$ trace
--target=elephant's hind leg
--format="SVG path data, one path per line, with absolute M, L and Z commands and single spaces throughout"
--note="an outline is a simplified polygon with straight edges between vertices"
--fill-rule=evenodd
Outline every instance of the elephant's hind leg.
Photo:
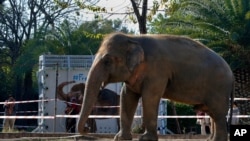
M 219 105 L 224 108 L 220 108 L 220 109 L 214 105 L 214 108 L 212 108 L 210 107 L 209 113 L 208 113 L 212 119 L 211 124 L 214 124 L 211 127 L 212 131 L 211 140 L 214 141 L 226 141 L 228 140 L 227 129 L 226 114 L 227 116 L 227 108 L 226 104 L 224 105 Z M 214 110 L 211 110 L 212 109 Z
M 226 125 L 226 121 L 225 119 L 221 117 L 220 119 L 214 119 L 215 125 L 214 125 L 215 127 L 214 136 L 212 136 L 212 140 L 215 141 L 226 141 L 228 140 L 227 129 Z

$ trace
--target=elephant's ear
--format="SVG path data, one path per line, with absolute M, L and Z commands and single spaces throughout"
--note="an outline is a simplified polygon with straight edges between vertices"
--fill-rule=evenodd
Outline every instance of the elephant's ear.
M 131 72 L 132 71 L 136 68 L 134 67 L 136 67 L 141 63 L 144 61 L 144 52 L 142 48 L 139 43 L 135 41 L 129 40 L 128 43 L 127 57 L 126 60 L 127 66 Z

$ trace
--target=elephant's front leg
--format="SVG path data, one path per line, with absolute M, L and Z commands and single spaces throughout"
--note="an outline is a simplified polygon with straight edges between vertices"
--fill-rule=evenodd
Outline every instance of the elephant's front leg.
M 131 127 L 134 116 L 140 96 L 140 95 L 134 93 L 128 89 L 124 86 L 123 85 L 122 94 L 121 92 L 120 113 L 120 130 L 116 135 L 114 139 L 115 140 L 132 140 Z
M 143 119 L 145 127 L 145 133 L 140 137 L 140 141 L 144 141 L 148 140 L 152 141 L 156 141 L 158 140 L 157 131 L 157 124 L 158 108 L 160 100 L 160 97 L 158 96 L 154 96 L 156 95 L 155 93 L 151 93 L 151 95 L 149 94 L 145 94 L 142 96 L 143 110 Z

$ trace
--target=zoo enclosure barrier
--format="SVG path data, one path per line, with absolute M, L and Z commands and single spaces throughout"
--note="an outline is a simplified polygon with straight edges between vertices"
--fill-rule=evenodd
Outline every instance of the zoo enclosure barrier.
M 46 115 L 40 116 L 36 115 L 28 116 L 24 115 L 10 116 L 0 116 L 0 119 L 8 118 L 23 119 L 47 119 L 64 118 L 77 118 L 80 116 L 78 115 L 69 115 L 63 114 L 61 115 Z M 209 118 L 211 117 L 207 116 L 189 115 L 158 115 L 158 118 L 162 119 L 165 118 Z M 12 102 L 16 104 L 21 104 L 38 102 L 45 101 L 43 102 L 53 101 L 56 99 L 47 99 L 45 100 L 34 100 L 18 101 Z M 98 119 L 98 118 L 102 119 L 105 118 L 120 118 L 120 116 L 118 115 L 90 115 L 89 118 L 93 118 Z M 94 108 L 119 108 L 119 106 L 97 106 Z M 36 113 L 36 114 L 40 111 L 17 111 L 17 113 L 24 113 L 22 114 L 29 113 Z M 240 101 L 250 101 L 250 98 L 235 98 L 235 100 Z M 236 116 L 233 117 L 242 118 L 250 118 L 250 115 L 238 115 Z M 143 116 L 141 115 L 135 115 L 134 118 L 140 118 Z M 0 105 L 2 105 L 6 102 L 0 102 Z M 65 102 L 58 99 L 57 99 L 58 101 Z M 76 104 L 79 105 L 80 107 L 80 104 Z M 3 115 L 3 112 L 2 113 Z

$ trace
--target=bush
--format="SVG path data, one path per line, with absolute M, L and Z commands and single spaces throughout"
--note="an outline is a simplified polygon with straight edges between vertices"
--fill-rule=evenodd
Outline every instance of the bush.
M 180 125 L 181 133 L 187 133 L 194 132 L 198 133 L 198 125 L 196 123 L 197 118 L 178 118 L 179 123 Z M 179 103 L 175 103 L 175 106 L 177 115 L 196 115 L 195 111 L 193 110 L 192 106 L 184 104 Z M 177 125 L 176 120 L 177 119 L 171 118 L 167 120 L 167 128 L 173 132 L 176 133 L 178 133 Z M 174 115 L 173 107 L 171 103 L 171 102 L 166 103 L 168 104 L 167 107 L 168 115 Z

